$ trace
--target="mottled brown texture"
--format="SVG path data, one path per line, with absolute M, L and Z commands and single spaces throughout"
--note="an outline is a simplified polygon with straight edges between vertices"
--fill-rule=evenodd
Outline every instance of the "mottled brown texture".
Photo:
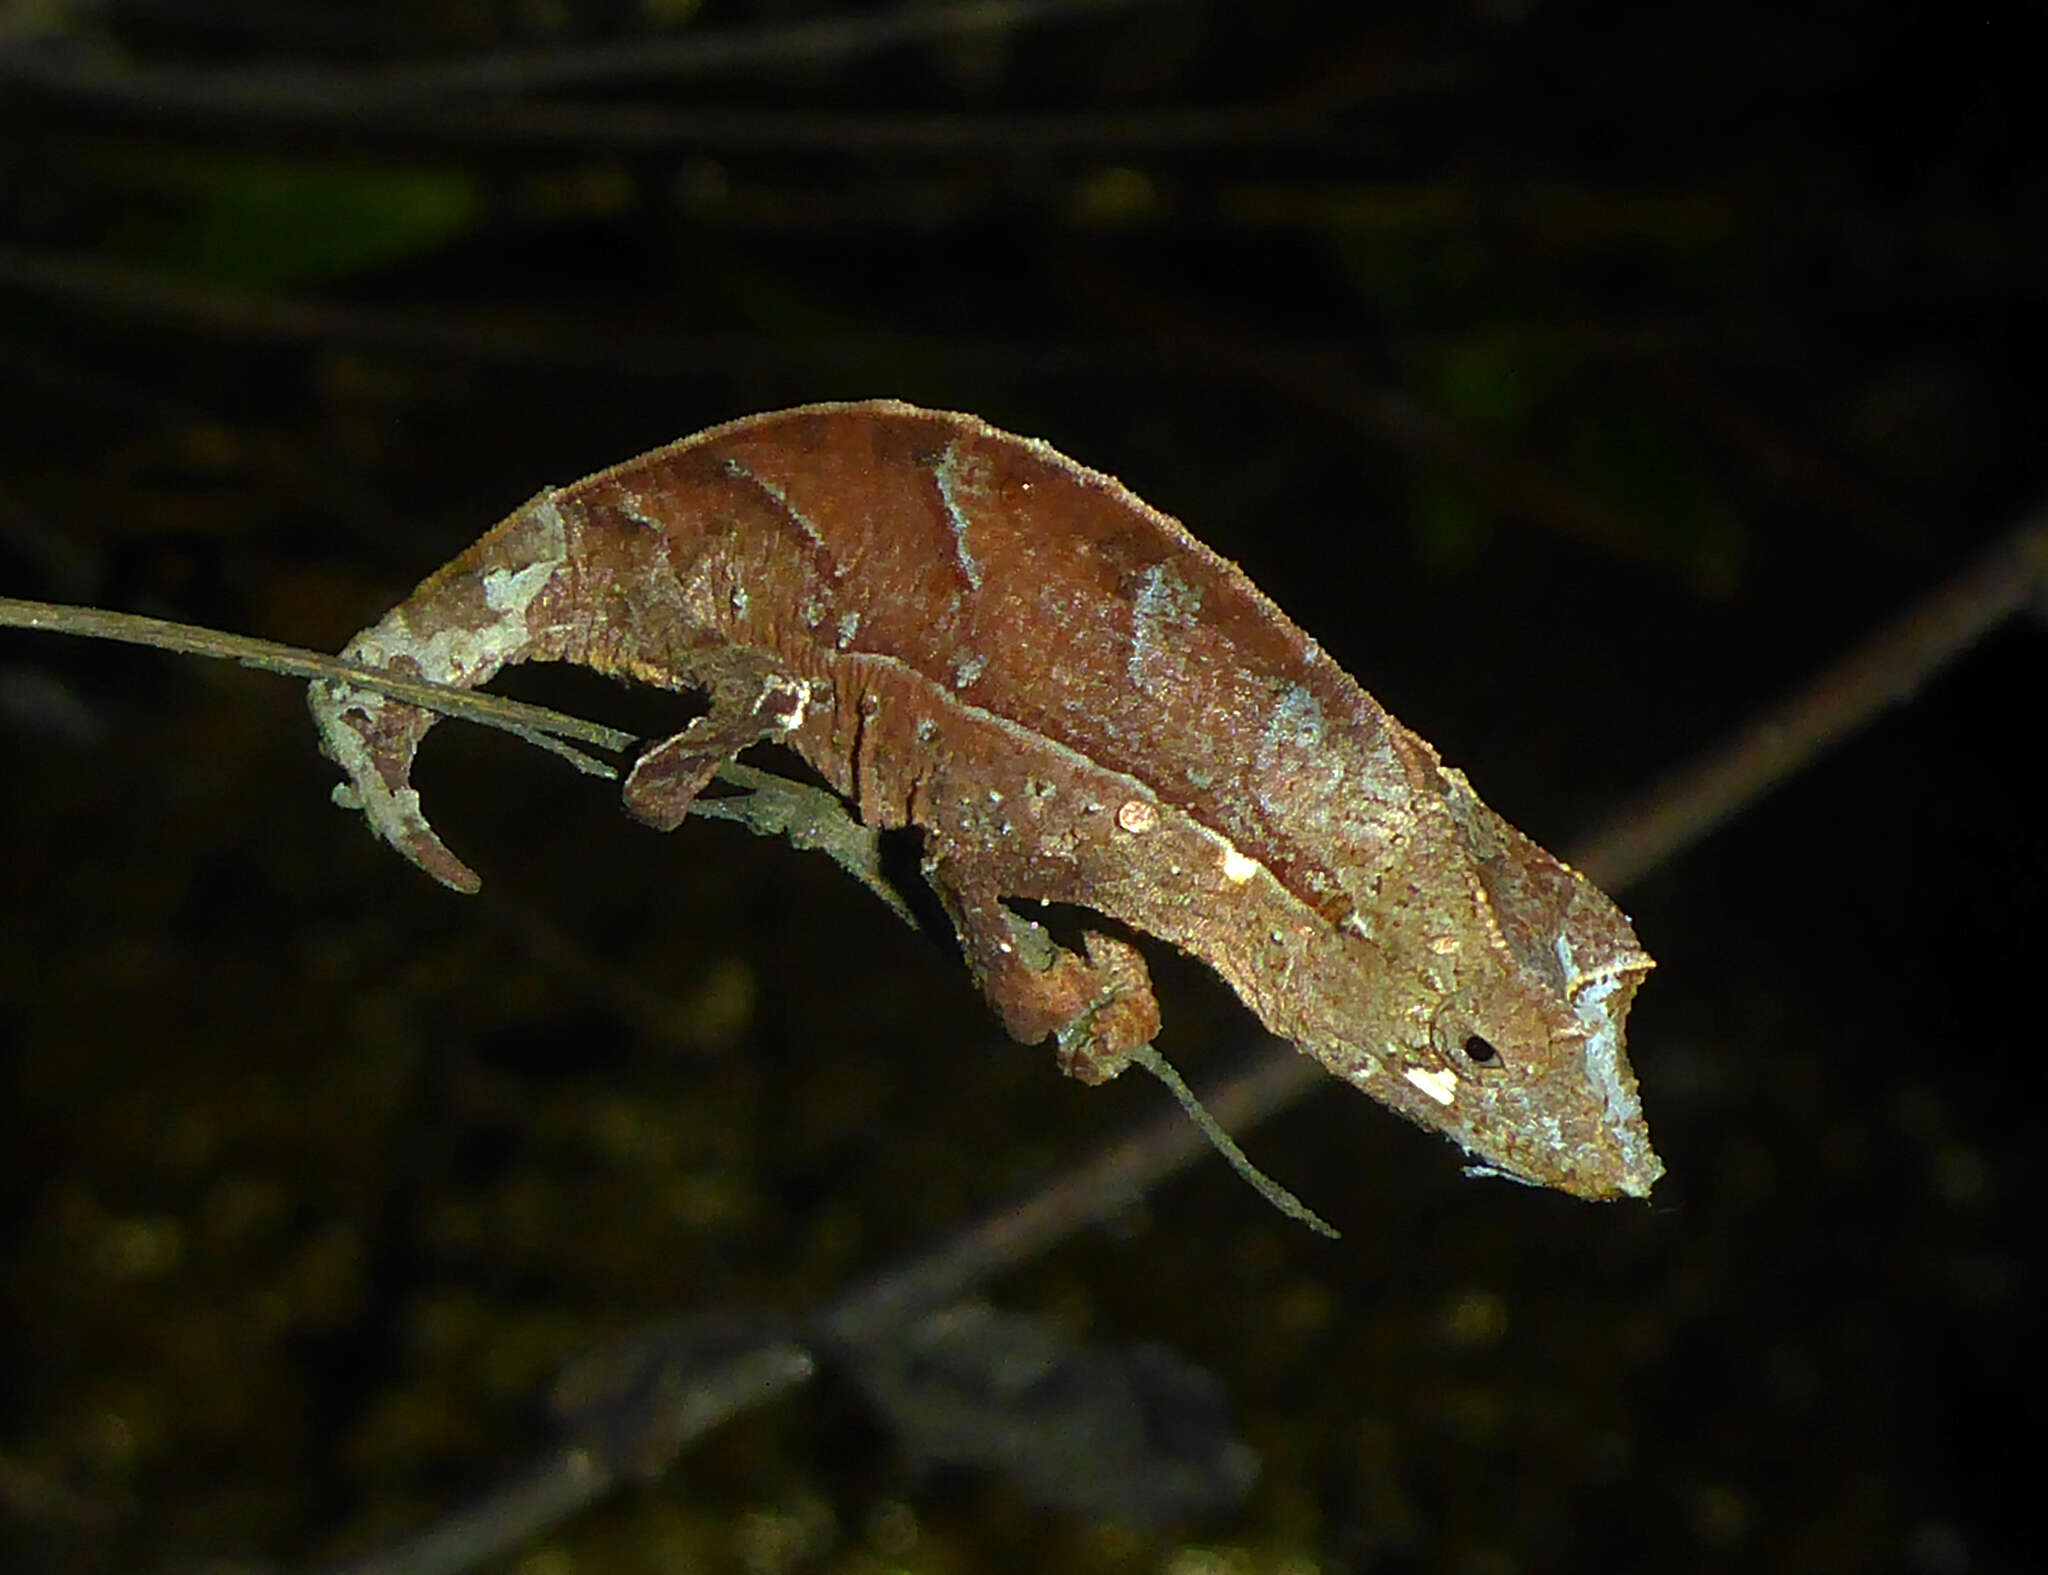
M 1124 939 L 1090 933 L 1084 957 L 1048 943 L 1010 904 L 1035 900 L 1081 905 L 1178 946 L 1214 966 L 1267 1025 L 1385 1104 L 1459 1141 L 1487 1170 L 1593 1197 L 1646 1193 L 1662 1169 L 1650 1146 L 1622 1042 L 1627 1005 L 1651 961 L 1608 898 L 1500 819 L 1237 571 L 1111 479 L 968 416 L 877 402 L 800 408 L 720 426 L 533 500 L 447 565 L 348 649 L 352 657 L 470 686 L 513 660 L 559 660 L 711 698 L 709 715 L 645 755 L 625 788 L 629 808 L 656 826 L 676 825 L 716 764 L 765 736 L 793 746 L 874 826 L 920 828 L 926 866 L 984 994 L 1019 1039 L 1056 1039 L 1063 1068 L 1091 1082 L 1115 1075 L 1160 1021 L 1141 956 Z M 410 761 L 431 715 L 357 691 L 315 686 L 313 704 L 328 748 L 352 779 L 340 793 L 410 858 L 451 886 L 473 891 L 477 879 L 432 834 L 409 785 Z

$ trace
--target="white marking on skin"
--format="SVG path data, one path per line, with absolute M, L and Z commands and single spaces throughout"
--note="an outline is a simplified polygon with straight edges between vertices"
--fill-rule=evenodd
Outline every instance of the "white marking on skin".
M 1506 936 L 1499 923 L 1490 897 L 1478 884 L 1475 877 L 1472 887 L 1472 896 L 1475 902 L 1488 944 L 1494 950 L 1506 956 L 1512 955 Z
M 523 567 L 486 569 L 479 581 L 487 607 L 498 616 L 483 626 L 450 626 L 421 639 L 409 622 L 403 604 L 357 635 L 343 655 L 368 666 L 389 667 L 398 656 L 411 656 L 426 679 L 468 685 L 486 680 L 530 645 L 527 611 L 566 560 L 566 526 L 551 495 L 532 503 L 524 521 L 540 527 L 536 549 Z M 345 703 L 363 706 L 366 697 L 350 690 Z
M 971 589 L 980 590 L 984 571 L 969 544 L 970 521 L 961 499 L 974 500 L 987 495 L 987 467 L 983 461 L 964 454 L 957 439 L 948 443 L 933 472 L 940 498 L 948 516 L 957 561 Z
M 393 792 L 386 787 L 363 736 L 342 721 L 342 714 L 354 704 L 348 697 L 359 693 L 330 682 L 314 685 L 313 709 L 329 756 L 342 768 L 351 781 L 334 785 L 330 800 L 339 807 L 362 812 L 375 830 L 390 845 L 404 850 L 413 834 L 432 834 L 422 813 L 418 793 L 410 787 Z
M 1459 938 L 1453 935 L 1443 935 L 1431 938 L 1428 943 L 1429 949 L 1437 955 L 1449 955 L 1458 951 L 1460 947 Z
M 1438 1103 L 1448 1106 L 1454 1102 L 1456 1090 L 1456 1077 L 1447 1069 L 1429 1071 L 1419 1068 L 1407 1068 L 1404 1073 L 1404 1078 Z
M 1322 745 L 1324 738 L 1324 722 L 1320 704 L 1305 686 L 1290 685 L 1277 704 L 1266 728 L 1266 739 L 1270 745 L 1292 744 L 1304 750 L 1314 750 Z
M 1344 919 L 1344 925 L 1362 937 L 1368 940 L 1373 939 L 1370 927 L 1362 915 L 1355 910 Z
M 963 651 L 955 655 L 953 662 L 953 676 L 956 689 L 964 689 L 973 684 L 986 668 L 987 660 L 985 656 Z
M 1539 1187 L 1543 1184 L 1531 1178 L 1500 1167 L 1491 1163 L 1477 1163 L 1463 1167 L 1463 1173 L 1467 1178 L 1482 1179 L 1498 1179 L 1532 1187 Z
M 1324 748 L 1327 730 L 1320 702 L 1306 687 L 1298 684 L 1289 686 L 1278 699 L 1255 748 L 1253 790 L 1260 804 L 1271 814 L 1285 818 L 1295 813 L 1294 804 L 1304 799 L 1339 803 L 1348 792 L 1343 752 Z
M 1259 862 L 1243 854 L 1233 845 L 1225 844 L 1222 869 L 1225 880 L 1233 884 L 1242 884 L 1252 879 L 1262 868 Z
M 1649 1163 L 1639 1101 L 1623 1082 L 1620 1030 L 1607 1003 L 1622 983 L 1622 971 L 1587 976 L 1577 970 L 1569 937 L 1561 933 L 1555 943 L 1557 956 L 1572 989 L 1571 1001 L 1574 1013 L 1587 1031 L 1583 1054 L 1588 1079 L 1603 1100 L 1606 1127 L 1621 1150 L 1624 1167 L 1631 1173 L 1643 1171 Z
M 830 551 L 822 531 L 808 516 L 795 506 L 781 488 L 757 474 L 736 460 L 729 459 L 723 460 L 723 467 L 729 475 L 743 479 L 770 498 L 797 527 L 816 549 L 830 559 Z
M 516 608 L 522 616 L 525 609 L 544 587 L 559 566 L 558 561 L 536 563 L 518 570 L 500 568 L 488 572 L 483 576 L 482 585 L 486 604 L 494 611 L 503 613 Z
M 1202 604 L 1201 590 L 1183 581 L 1166 562 L 1150 566 L 1139 575 L 1132 599 L 1131 643 L 1126 672 L 1132 688 L 1143 689 L 1154 687 L 1171 663 L 1167 648 L 1172 625 L 1192 623 Z
M 850 645 L 857 635 L 860 623 L 860 614 L 856 611 L 849 611 L 842 614 L 838 622 L 838 644 L 842 650 Z
M 749 603 L 749 594 L 744 586 L 735 585 L 730 592 L 730 604 L 734 618 L 742 618 L 746 615 Z
M 1135 835 L 1142 835 L 1152 830 L 1158 823 L 1158 810 L 1146 801 L 1132 799 L 1121 805 L 1116 814 L 1117 823 L 1124 830 Z
M 617 495 L 618 512 L 631 522 L 651 530 L 659 531 L 664 528 L 661 521 L 651 515 L 640 497 L 634 492 L 621 488 Z
M 793 702 L 790 710 L 779 716 L 777 720 L 784 731 L 794 731 L 802 725 L 812 693 L 810 682 L 802 680 L 792 681 L 779 676 L 771 676 L 763 681 L 762 689 L 756 703 L 756 711 L 768 709 L 766 702 L 772 697 L 787 698 Z

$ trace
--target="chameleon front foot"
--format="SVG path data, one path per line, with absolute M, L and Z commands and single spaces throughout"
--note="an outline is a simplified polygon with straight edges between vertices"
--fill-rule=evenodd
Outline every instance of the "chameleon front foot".
M 671 831 L 682 824 L 693 801 L 709 783 L 719 767 L 762 739 L 784 735 L 801 724 L 812 688 L 801 679 L 758 661 L 735 656 L 711 685 L 711 709 L 680 732 L 650 747 L 635 763 L 621 791 L 625 806 L 634 817 L 660 831 Z

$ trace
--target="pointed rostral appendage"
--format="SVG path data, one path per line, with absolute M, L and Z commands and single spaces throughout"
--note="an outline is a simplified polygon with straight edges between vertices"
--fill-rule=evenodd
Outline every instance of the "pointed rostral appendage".
M 363 663 L 471 687 L 513 661 L 556 660 L 709 698 L 709 713 L 645 753 L 624 788 L 628 808 L 654 826 L 675 827 L 718 765 L 764 737 L 796 749 L 872 826 L 922 831 L 926 869 L 984 995 L 1020 1040 L 1054 1039 L 1062 1068 L 1089 1082 L 1116 1075 L 1159 1028 L 1144 959 L 1122 934 L 1090 932 L 1081 951 L 1064 948 L 1016 909 L 1034 900 L 1085 907 L 1204 959 L 1269 1027 L 1384 1104 L 1462 1144 L 1483 1172 L 1597 1198 L 1646 1195 L 1659 1175 L 1624 1046 L 1627 1008 L 1653 962 L 1603 893 L 1508 825 L 1228 563 L 1109 477 L 970 417 L 880 401 L 804 407 L 722 425 L 534 499 L 437 572 L 345 652 Z M 349 776 L 336 795 L 421 868 L 460 891 L 478 884 L 429 827 L 408 774 L 431 713 L 325 682 L 311 696 L 325 748 Z

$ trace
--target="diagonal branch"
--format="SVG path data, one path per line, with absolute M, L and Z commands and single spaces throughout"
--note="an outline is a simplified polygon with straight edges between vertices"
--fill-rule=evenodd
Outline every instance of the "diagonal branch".
M 1604 887 L 1624 887 L 1646 876 L 1858 732 L 1891 706 L 1906 701 L 1938 672 L 2009 617 L 2048 592 L 2048 511 L 2038 511 L 1954 577 L 1860 642 L 1814 679 L 1768 709 L 1691 765 L 1672 775 L 1576 850 L 1572 861 Z
M 590 774 L 616 778 L 616 769 L 561 742 L 570 738 L 621 754 L 631 751 L 637 740 L 629 733 L 535 705 L 412 678 L 305 649 L 149 617 L 94 608 L 0 597 L 0 625 L 148 646 L 184 654 L 234 661 L 241 665 L 292 677 L 342 682 L 440 713 L 504 730 L 565 757 Z

